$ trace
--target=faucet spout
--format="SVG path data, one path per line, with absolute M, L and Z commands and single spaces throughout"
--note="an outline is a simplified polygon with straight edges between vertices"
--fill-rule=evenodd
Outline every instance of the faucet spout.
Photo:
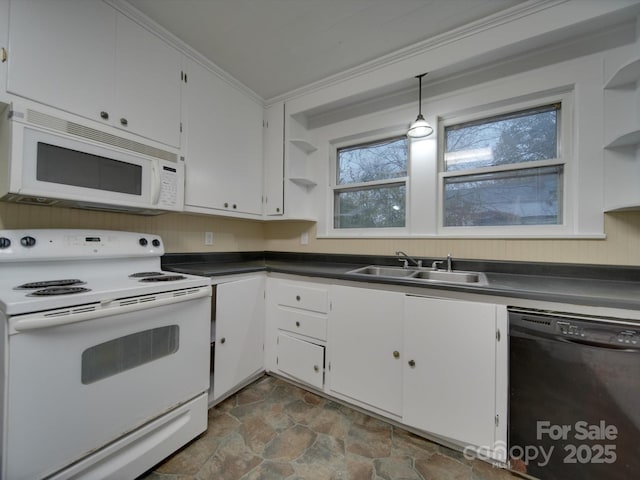
M 410 261 L 411 262 L 417 266 L 419 268 L 423 267 L 422 266 L 422 260 L 417 260 L 412 257 L 411 257 L 404 252 L 402 251 L 396 251 L 395 254 L 399 257 L 401 257 L 397 259 L 402 262 L 403 262 L 403 267 L 408 269 L 408 265 Z

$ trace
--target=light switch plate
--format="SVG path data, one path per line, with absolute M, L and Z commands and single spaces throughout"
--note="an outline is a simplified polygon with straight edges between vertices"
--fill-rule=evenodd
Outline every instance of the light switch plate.
M 205 232 L 204 237 L 204 244 L 207 245 L 213 245 L 213 232 Z
M 301 234 L 300 239 L 300 244 L 303 245 L 307 245 L 309 240 L 308 236 L 308 232 L 305 232 Z

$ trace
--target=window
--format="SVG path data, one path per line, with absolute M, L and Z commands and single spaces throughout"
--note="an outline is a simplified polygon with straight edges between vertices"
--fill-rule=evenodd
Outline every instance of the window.
M 461 123 L 446 125 L 443 132 L 443 151 L 441 169 L 443 204 L 442 227 L 463 227 L 529 225 L 563 225 L 564 162 L 560 155 L 559 129 L 561 105 L 556 103 Z
M 360 228 L 375 228 L 406 227 L 406 194 L 408 155 L 407 139 L 403 136 L 370 143 L 338 148 L 336 154 L 336 181 L 333 189 L 334 201 L 334 229 Z

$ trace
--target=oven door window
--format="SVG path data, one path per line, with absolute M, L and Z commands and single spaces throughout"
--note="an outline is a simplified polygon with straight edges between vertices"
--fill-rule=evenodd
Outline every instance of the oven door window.
M 83 384 L 87 385 L 164 357 L 174 354 L 179 349 L 179 327 L 174 325 L 151 329 L 117 338 L 86 349 L 82 354 L 81 371 L 81 380 Z

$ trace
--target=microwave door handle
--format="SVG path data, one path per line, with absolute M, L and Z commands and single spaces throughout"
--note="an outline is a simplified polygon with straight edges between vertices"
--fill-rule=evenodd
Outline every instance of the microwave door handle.
M 160 171 L 159 166 L 157 161 L 154 161 L 151 166 L 152 171 L 151 186 L 151 202 L 153 205 L 157 205 L 159 200 L 160 194 L 160 182 L 161 184 L 160 175 Z

